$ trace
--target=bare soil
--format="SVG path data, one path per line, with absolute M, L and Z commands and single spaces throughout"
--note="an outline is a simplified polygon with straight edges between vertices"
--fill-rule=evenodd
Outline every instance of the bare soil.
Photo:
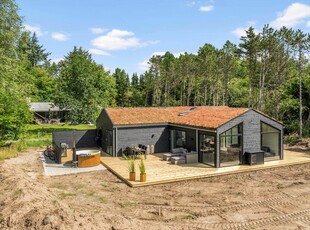
M 149 229 L 248 229 L 310 229 L 310 165 L 306 164 L 261 171 L 222 176 L 218 177 L 137 188 L 130 188 L 108 171 L 103 171 L 52 177 L 44 177 L 39 157 L 40 149 L 30 149 L 18 157 L 0 163 L 0 229 Z

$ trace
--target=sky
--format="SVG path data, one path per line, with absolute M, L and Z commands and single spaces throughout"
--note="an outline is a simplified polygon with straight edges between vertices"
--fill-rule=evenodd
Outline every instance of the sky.
M 19 13 L 24 19 L 24 29 L 36 33 L 40 42 L 46 50 L 52 53 L 50 57 L 53 61 L 58 62 L 71 52 L 74 46 L 81 47 L 91 53 L 94 60 L 113 73 L 116 68 L 124 69 L 130 76 L 134 73 L 141 74 L 148 69 L 148 61 L 152 55 L 160 55 L 168 51 L 172 53 L 177 57 L 183 53 L 196 53 L 205 43 L 209 43 L 220 49 L 228 39 L 237 45 L 240 41 L 240 36 L 244 35 L 247 28 L 253 26 L 259 32 L 266 23 L 277 29 L 283 26 L 295 29 L 300 29 L 307 33 L 310 33 L 310 0 L 299 1 L 283 0 L 204 0 L 198 1 L 174 0 L 66 0 L 43 1 L 39 0 L 15 0 L 20 9 Z

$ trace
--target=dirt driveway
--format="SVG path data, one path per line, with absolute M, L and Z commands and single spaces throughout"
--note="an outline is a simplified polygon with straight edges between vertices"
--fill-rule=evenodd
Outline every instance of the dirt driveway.
M 286 167 L 270 170 L 224 176 L 198 180 L 135 188 L 128 187 L 108 171 L 95 172 L 53 177 L 44 177 L 39 159 L 39 149 L 31 149 L 16 158 L 0 163 L 0 229 L 144 229 L 282 229 L 310 229 L 310 164 Z

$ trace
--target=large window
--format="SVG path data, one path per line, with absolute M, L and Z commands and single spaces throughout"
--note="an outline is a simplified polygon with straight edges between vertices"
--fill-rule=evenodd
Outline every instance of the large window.
M 237 125 L 230 129 L 224 132 L 220 135 L 220 162 L 221 166 L 239 165 L 242 161 L 242 138 L 243 128 L 242 123 L 238 125 Z
M 184 147 L 185 149 L 186 141 L 186 133 L 185 131 L 177 130 L 170 130 L 171 149 L 176 148 Z
M 202 162 L 210 165 L 215 166 L 215 138 L 214 136 L 202 133 L 200 133 L 199 136 L 199 151 L 202 157 Z
M 266 160 L 278 160 L 280 155 L 280 130 L 277 129 L 263 122 L 261 122 L 261 150 L 264 151 L 265 159 Z

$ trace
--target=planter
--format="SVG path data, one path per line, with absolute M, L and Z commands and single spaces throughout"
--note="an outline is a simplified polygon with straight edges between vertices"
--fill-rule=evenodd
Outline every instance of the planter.
M 146 174 L 140 174 L 140 182 L 146 182 Z
M 131 181 L 135 181 L 136 179 L 136 173 L 134 172 L 130 172 L 129 175 L 129 180 Z

